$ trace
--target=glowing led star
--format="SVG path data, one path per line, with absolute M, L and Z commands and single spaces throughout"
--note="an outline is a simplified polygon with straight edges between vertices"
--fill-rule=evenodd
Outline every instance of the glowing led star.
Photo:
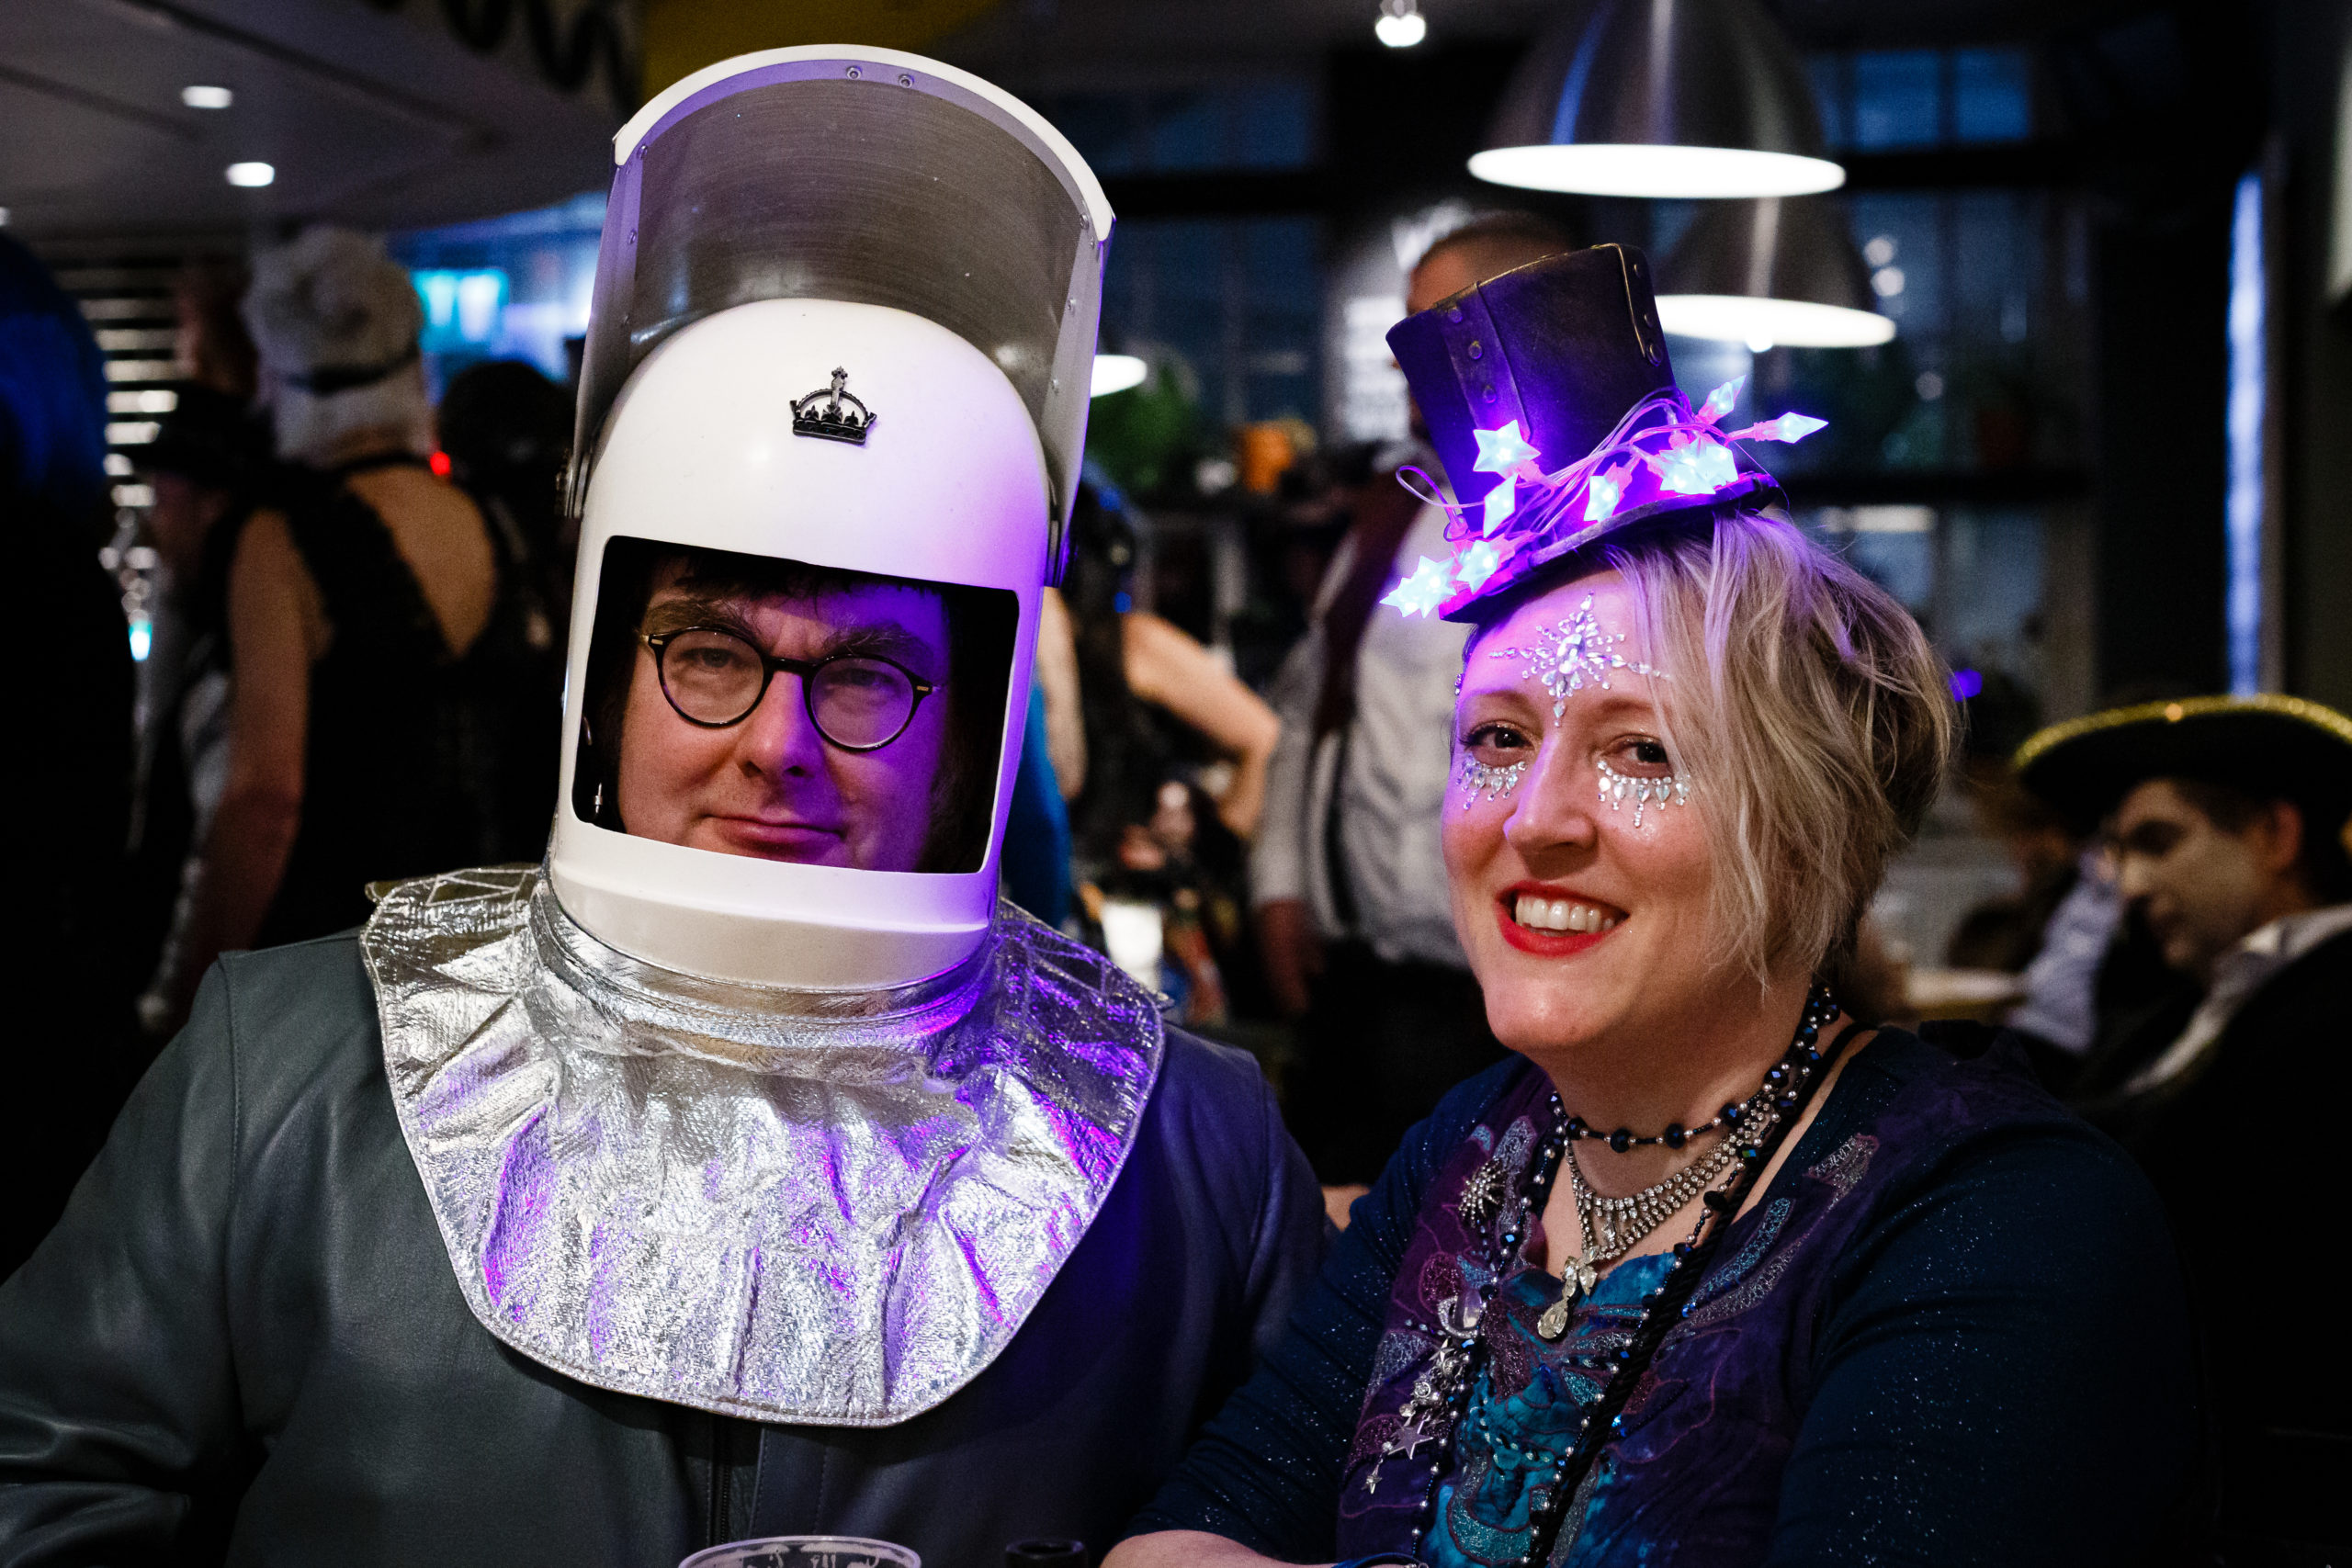
M 1405 615 L 1419 615 L 1425 617 L 1443 603 L 1450 593 L 1452 572 L 1448 565 L 1423 556 L 1413 572 L 1383 598 L 1382 603 L 1393 605 Z
M 1516 508 L 1516 482 L 1506 480 L 1490 491 L 1485 500 L 1482 533 L 1491 536 L 1513 513 Z
M 1675 446 L 1658 461 L 1661 487 L 1669 493 L 1688 495 L 1710 494 L 1736 479 L 1736 467 L 1729 448 L 1713 441 L 1701 439 Z
M 1715 388 L 1710 394 L 1696 417 L 1702 423 L 1714 423 L 1728 414 L 1734 407 L 1747 378 L 1743 375 Z
M 1474 542 L 1457 554 L 1453 581 L 1474 591 L 1482 587 L 1500 568 L 1502 558 L 1500 550 L 1493 544 L 1482 539 Z
M 1827 421 L 1792 412 L 1733 434 L 1735 438 L 1770 440 L 1793 444 L 1826 427 Z
M 1614 514 L 1623 498 L 1623 486 L 1619 479 L 1604 475 L 1596 475 L 1588 483 L 1588 502 L 1583 519 L 1589 522 L 1605 520 Z
M 1518 421 L 1513 420 L 1498 430 L 1474 429 L 1479 454 L 1473 467 L 1478 471 L 1508 474 L 1522 462 L 1532 462 L 1540 457 L 1539 451 L 1523 439 Z

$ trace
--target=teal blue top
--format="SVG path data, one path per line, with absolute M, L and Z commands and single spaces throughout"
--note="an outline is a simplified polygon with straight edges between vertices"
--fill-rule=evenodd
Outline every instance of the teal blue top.
M 1455 1465 L 1440 1490 L 1437 1513 L 1422 1557 L 1431 1568 L 1475 1568 L 1516 1559 L 1529 1546 L 1529 1514 L 1544 1505 L 1586 1414 L 1601 1394 L 1613 1352 L 1627 1340 L 1641 1314 L 1641 1298 L 1665 1281 L 1668 1258 L 1655 1255 L 1628 1258 L 1599 1280 L 1558 1342 L 1546 1342 L 1532 1326 L 1560 1295 L 1561 1280 L 1530 1266 L 1504 1283 L 1498 1294 L 1500 1334 L 1488 1341 L 1495 1353 L 1481 1370 L 1460 1428 Z M 1495 1389 L 1497 1361 L 1527 1362 L 1525 1378 L 1506 1377 L 1519 1391 L 1503 1397 Z M 1587 1507 L 1599 1506 L 1613 1470 L 1605 1457 L 1595 1472 Z

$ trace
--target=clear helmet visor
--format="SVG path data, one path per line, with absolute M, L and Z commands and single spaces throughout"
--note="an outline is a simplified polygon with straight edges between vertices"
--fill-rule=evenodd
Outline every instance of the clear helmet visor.
M 1082 444 L 1110 211 L 1091 171 L 1050 125 L 1011 96 L 975 77 L 911 55 L 827 46 L 751 55 L 686 78 L 649 105 L 616 139 L 618 160 L 584 353 L 576 453 L 593 455 L 614 400 L 639 362 L 684 326 L 729 308 L 765 299 L 810 299 L 888 306 L 935 321 L 979 349 L 1007 378 L 1026 407 L 1048 461 L 1056 536 L 1047 559 L 1055 570 Z
M 978 872 L 987 860 L 1021 604 L 1012 591 L 895 576 L 616 534 L 604 542 L 568 808 L 582 824 L 707 853 L 862 871 L 951 875 Z

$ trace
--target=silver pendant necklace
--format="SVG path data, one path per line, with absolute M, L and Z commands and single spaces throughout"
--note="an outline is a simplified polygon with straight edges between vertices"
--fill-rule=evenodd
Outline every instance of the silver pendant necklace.
M 1556 1341 L 1566 1330 L 1576 1302 L 1595 1289 L 1599 1269 L 1624 1256 L 1714 1183 L 1734 1164 L 1737 1152 L 1726 1142 L 1696 1161 L 1651 1186 L 1623 1197 L 1607 1199 L 1593 1192 L 1583 1179 L 1574 1147 L 1567 1148 L 1561 1162 L 1568 1179 L 1577 1230 L 1577 1255 L 1562 1261 L 1562 1295 L 1536 1319 L 1536 1333 L 1546 1341 Z M 1775 1113 L 1766 1111 L 1764 1131 Z

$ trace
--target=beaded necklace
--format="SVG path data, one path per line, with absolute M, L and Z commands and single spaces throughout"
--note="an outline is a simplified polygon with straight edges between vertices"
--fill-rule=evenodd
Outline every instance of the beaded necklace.
M 1851 1023 L 1825 1047 L 1818 1035 L 1840 1010 L 1826 987 L 1815 987 L 1791 1045 L 1739 1113 L 1716 1118 L 1726 1126 L 1740 1124 L 1743 1138 L 1727 1165 L 1731 1179 L 1702 1193 L 1702 1213 L 1688 1237 L 1675 1244 L 1663 1281 L 1641 1300 L 1642 1314 L 1619 1348 L 1600 1396 L 1576 1425 L 1571 1447 L 1549 1476 L 1530 1475 L 1530 1543 L 1514 1568 L 1535 1568 L 1547 1560 L 1569 1505 L 1610 1439 L 1623 1431 L 1622 1411 L 1668 1330 L 1688 1313 L 1690 1299 L 1736 1212 L 1859 1023 Z M 1541 1212 L 1568 1146 L 1578 1136 L 1555 1091 L 1548 1100 L 1553 1122 L 1534 1154 L 1514 1206 L 1505 1195 L 1510 1177 L 1491 1160 L 1466 1179 L 1457 1206 L 1465 1224 L 1493 1235 L 1476 1301 L 1450 1296 L 1439 1306 L 1436 1324 L 1411 1325 L 1442 1337 L 1365 1480 L 1367 1492 L 1377 1492 L 1385 1461 L 1397 1455 L 1417 1465 L 1422 1446 L 1436 1450 L 1419 1481 L 1423 1492 L 1409 1537 L 1415 1553 L 1430 1526 L 1440 1485 L 1484 1355 L 1483 1319 L 1531 1218 Z M 1564 1299 L 1583 1292 L 1580 1278 L 1564 1279 Z

